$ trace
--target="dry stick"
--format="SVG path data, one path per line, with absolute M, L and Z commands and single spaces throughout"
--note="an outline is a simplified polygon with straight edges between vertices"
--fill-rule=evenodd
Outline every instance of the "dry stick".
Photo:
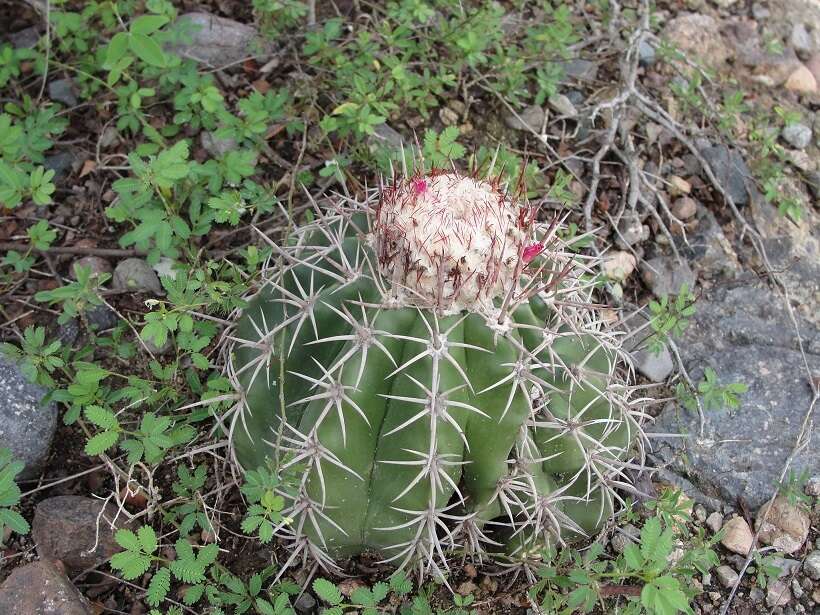
M 14 242 L 0 242 L 0 252 L 15 251 L 23 251 L 21 252 L 33 251 L 45 254 L 67 254 L 112 257 L 126 257 L 143 256 L 148 253 L 140 250 L 132 249 L 98 248 L 72 247 L 60 246 L 43 249 L 37 248 L 30 244 Z

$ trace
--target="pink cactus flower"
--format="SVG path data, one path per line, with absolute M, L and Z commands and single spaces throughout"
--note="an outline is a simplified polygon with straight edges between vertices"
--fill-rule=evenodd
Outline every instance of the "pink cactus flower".
M 414 179 L 412 182 L 412 188 L 415 194 L 418 195 L 423 194 L 427 188 L 427 184 L 426 180 L 422 179 Z
M 532 244 L 525 247 L 522 256 L 524 263 L 529 263 L 544 250 L 544 246 L 541 242 L 537 242 Z

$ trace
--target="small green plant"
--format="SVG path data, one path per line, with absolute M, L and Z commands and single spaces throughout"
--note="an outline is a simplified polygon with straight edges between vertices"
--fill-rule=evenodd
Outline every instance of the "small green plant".
M 707 366 L 704 370 L 704 379 L 698 383 L 696 395 L 701 398 L 704 409 L 709 410 L 718 410 L 726 408 L 732 410 L 740 407 L 740 395 L 747 393 L 748 387 L 745 383 L 730 383 L 723 385 L 719 383 L 715 370 Z M 677 396 L 688 410 L 694 410 L 698 407 L 695 395 L 686 388 L 682 383 L 677 383 Z
M 695 314 L 694 295 L 689 290 L 687 285 L 683 284 L 680 288 L 678 294 L 671 297 L 666 295 L 657 300 L 650 301 L 649 307 L 651 316 L 650 325 L 654 333 L 647 339 L 647 346 L 651 353 L 658 354 L 670 338 L 679 337 L 688 326 L 690 317 Z
M 19 534 L 27 534 L 30 528 L 28 522 L 16 511 L 11 508 L 18 504 L 21 498 L 21 492 L 15 481 L 16 476 L 22 472 L 24 468 L 23 462 L 14 459 L 11 451 L 7 448 L 0 448 L 0 543 L 6 528 Z
M 782 495 L 786 497 L 789 503 L 796 506 L 802 506 L 807 507 L 812 505 L 812 497 L 805 493 L 804 487 L 811 475 L 810 471 L 807 468 L 797 473 L 794 469 L 790 469 L 782 484 L 777 485 Z
M 10 343 L 3 343 L 0 348 L 4 354 L 18 364 L 23 375 L 31 382 L 51 388 L 56 387 L 56 382 L 52 376 L 54 372 L 65 365 L 63 358 L 59 355 L 62 345 L 60 341 L 56 340 L 46 343 L 46 332 L 44 327 L 40 326 L 34 327 L 29 326 L 24 330 L 20 348 Z
M 317 596 L 330 607 L 324 611 L 328 615 L 341 615 L 346 611 L 360 612 L 364 615 L 378 615 L 382 610 L 377 607 L 386 600 L 391 593 L 399 598 L 408 595 L 412 590 L 412 584 L 403 573 L 397 572 L 386 582 L 378 582 L 371 587 L 361 586 L 356 588 L 351 594 L 349 600 L 345 599 L 339 587 L 327 579 L 321 578 L 317 579 L 313 582 L 312 587 Z

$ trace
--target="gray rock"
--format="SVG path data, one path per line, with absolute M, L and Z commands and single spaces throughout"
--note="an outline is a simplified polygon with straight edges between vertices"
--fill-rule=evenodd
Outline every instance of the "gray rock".
M 78 102 L 75 92 L 75 86 L 73 80 L 65 78 L 49 82 L 48 89 L 49 98 L 56 102 L 60 102 L 69 107 L 77 106 Z
M 766 603 L 769 607 L 784 606 L 788 604 L 792 598 L 791 592 L 789 586 L 784 582 L 780 580 L 769 581 L 766 590 Z
M 297 598 L 293 606 L 296 612 L 300 615 L 311 615 L 317 611 L 317 602 L 313 595 L 305 591 Z
M 722 586 L 727 588 L 732 587 L 739 577 L 738 573 L 729 566 L 725 565 L 721 565 L 715 569 L 715 573 L 719 582 Z
M 805 592 L 800 585 L 798 579 L 794 578 L 791 581 L 790 586 L 793 596 L 798 600 L 803 596 Z
M 374 133 L 366 137 L 366 142 L 369 149 L 373 152 L 383 149 L 400 151 L 402 147 L 409 151 L 412 145 L 406 142 L 402 135 L 386 123 L 382 123 L 374 127 Z
M 723 523 L 723 515 L 719 512 L 715 511 L 710 514 L 707 518 L 705 522 L 706 526 L 715 534 L 721 530 Z
M 44 388 L 27 381 L 17 366 L 0 353 L 0 447 L 9 447 L 15 457 L 26 465 L 19 478 L 31 478 L 37 475 L 42 468 L 49 454 L 49 447 L 57 426 L 58 411 L 55 402 L 42 406 L 40 402 L 47 392 Z
M 79 267 L 90 269 L 91 273 L 91 276 L 98 276 L 101 274 L 112 274 L 112 267 L 108 261 L 98 256 L 85 256 L 74 261 L 70 268 L 69 274 L 72 279 L 77 279 L 76 272 L 76 268 Z
M 812 135 L 812 129 L 808 126 L 798 123 L 794 123 L 784 127 L 781 134 L 784 140 L 792 146 L 800 150 L 804 149 L 811 143 Z
M 655 454 L 663 461 L 672 463 L 671 469 L 684 474 L 705 493 L 734 503 L 741 497 L 751 509 L 757 509 L 771 497 L 781 468 L 792 451 L 811 399 L 795 331 L 781 298 L 762 285 L 730 287 L 714 287 L 698 302 L 696 312 L 678 345 L 685 365 L 694 379 L 699 380 L 705 367 L 712 366 L 722 383 L 741 382 L 749 386 L 748 392 L 741 396 L 739 409 L 710 410 L 706 413 L 703 438 L 699 437 L 699 421 L 696 413 L 670 404 L 664 409 L 651 431 L 685 434 L 685 438 L 660 438 L 655 445 Z M 810 446 L 800 451 L 792 464 L 796 472 L 820 467 L 820 448 Z M 818 328 L 797 316 L 803 340 L 814 340 L 820 336 Z M 820 371 L 820 354 L 806 353 L 810 369 Z
M 118 263 L 114 271 L 112 282 L 115 289 L 122 290 L 129 290 L 137 292 L 149 292 L 155 294 L 162 294 L 163 290 L 157 275 L 149 265 L 144 260 L 137 258 L 129 258 Z
M 40 32 L 38 28 L 33 26 L 11 34 L 8 37 L 10 42 L 15 49 L 29 49 L 36 46 L 40 38 Z
M 820 171 L 813 171 L 805 173 L 805 181 L 812 195 L 815 199 L 820 200 Z
M 200 136 L 200 142 L 203 148 L 212 156 L 216 158 L 220 158 L 224 156 L 229 152 L 237 148 L 237 141 L 233 138 L 220 138 L 214 133 L 207 131 L 203 131 Z
M 55 173 L 55 179 L 62 178 L 73 170 L 73 166 L 76 158 L 72 152 L 68 151 L 63 151 L 47 156 L 42 165 L 48 170 L 53 170 Z
M 529 132 L 534 131 L 540 133 L 546 117 L 546 112 L 541 106 L 535 105 L 530 105 L 515 115 L 511 113 L 505 116 L 504 121 L 507 126 L 514 130 Z
M 570 118 L 576 117 L 579 113 L 568 97 L 562 94 L 555 94 L 548 99 L 548 103 L 551 108 L 562 116 Z
M 792 27 L 789 42 L 793 49 L 800 55 L 806 56 L 810 55 L 813 49 L 813 43 L 812 38 L 804 23 L 796 22 Z
M 85 598 L 65 575 L 59 562 L 53 560 L 43 559 L 14 569 L 9 576 L 0 587 L 0 612 L 4 615 L 92 615 L 93 611 Z
M 106 304 L 89 308 L 86 312 L 85 317 L 87 325 L 96 332 L 101 332 L 109 330 L 115 327 L 119 322 L 119 318 Z
M 765 595 L 761 589 L 755 586 L 751 589 L 749 593 L 749 597 L 750 601 L 754 604 L 759 604 L 763 602 L 765 598 Z
M 643 66 L 650 66 L 655 62 L 656 56 L 656 52 L 654 47 L 651 43 L 644 39 L 641 39 L 638 49 L 639 60 L 639 64 Z
M 803 571 L 807 576 L 816 581 L 820 581 L 820 550 L 816 550 L 809 553 L 803 563 Z
M 103 563 L 121 549 L 115 541 L 112 525 L 117 519 L 117 507 L 111 502 L 103 509 L 104 501 L 86 497 L 69 495 L 48 498 L 38 503 L 32 523 L 31 535 L 37 547 L 38 555 L 42 558 L 59 559 L 65 564 L 71 574 L 76 574 L 86 569 Z
M 698 210 L 698 203 L 690 197 L 682 196 L 673 203 L 671 210 L 674 215 L 681 220 L 687 220 L 695 215 Z
M 812 476 L 806 483 L 804 488 L 805 494 L 811 496 L 816 497 L 820 497 L 820 476 Z
M 771 565 L 779 569 L 777 574 L 778 578 L 783 578 L 791 576 L 797 572 L 800 568 L 802 562 L 792 559 L 790 559 L 777 556 L 770 561 Z
M 729 150 L 725 145 L 712 145 L 701 150 L 701 154 L 711 168 L 717 180 L 732 199 L 736 205 L 741 206 L 749 203 L 749 192 L 752 188 L 752 175 L 740 153 L 734 150 Z M 705 172 L 703 176 L 706 181 Z
M 657 383 L 664 382 L 674 369 L 674 363 L 669 349 L 664 345 L 659 353 L 655 354 L 647 349 L 636 350 L 631 353 L 631 357 L 636 368 L 642 374 L 651 381 Z
M 618 225 L 618 231 L 616 235 L 616 244 L 623 249 L 625 249 L 647 240 L 650 234 L 648 226 L 643 225 L 639 215 L 635 212 L 628 212 L 623 215 Z
M 595 61 L 586 60 L 578 58 L 574 58 L 560 63 L 560 65 L 564 71 L 565 76 L 571 79 L 581 81 L 596 81 L 598 70 L 598 65 Z
M 239 62 L 258 53 L 269 51 L 262 48 L 258 32 L 254 27 L 204 12 L 191 12 L 180 16 L 173 25 L 173 30 L 176 34 L 174 42 L 168 46 L 168 50 L 178 54 L 212 66 L 223 66 Z
M 616 553 L 623 553 L 627 546 L 632 543 L 636 543 L 640 537 L 640 530 L 632 524 L 628 524 L 621 528 L 616 528 L 616 530 L 610 541 L 611 546 Z
M 690 291 L 694 288 L 696 280 L 695 274 L 686 262 L 679 262 L 673 257 L 659 256 L 641 263 L 640 268 L 642 278 L 656 297 L 662 297 L 668 295 L 678 295 L 681 286 L 685 284 Z

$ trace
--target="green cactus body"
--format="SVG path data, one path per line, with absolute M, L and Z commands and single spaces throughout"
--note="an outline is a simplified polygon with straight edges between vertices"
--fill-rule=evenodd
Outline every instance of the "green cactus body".
M 279 472 L 297 471 L 297 487 L 286 495 L 291 523 L 282 530 L 300 556 L 331 567 L 336 559 L 372 550 L 398 565 L 417 564 L 426 572 L 443 566 L 452 553 L 493 553 L 510 560 L 541 547 L 549 540 L 592 533 L 609 517 L 633 442 L 640 432 L 623 379 L 628 374 L 613 337 L 590 305 L 591 287 L 582 274 L 591 270 L 558 239 L 558 225 L 538 225 L 529 211 L 501 193 L 497 185 L 447 172 L 398 180 L 365 204 L 343 199 L 297 233 L 295 244 L 277 249 L 260 289 L 243 313 L 234 332 L 230 375 L 242 398 L 233 416 L 231 435 L 236 458 L 246 470 L 273 463 Z M 485 207 L 492 210 L 468 233 L 458 230 Z M 462 204 L 472 198 L 479 204 L 471 209 Z

